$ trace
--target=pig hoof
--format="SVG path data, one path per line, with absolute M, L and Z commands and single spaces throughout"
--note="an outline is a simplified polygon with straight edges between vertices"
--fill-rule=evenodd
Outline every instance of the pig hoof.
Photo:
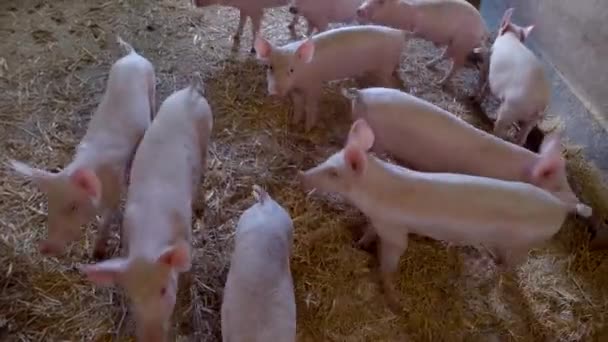
M 256 54 L 256 51 L 254 47 L 253 46 L 250 50 L 251 55 L 252 54 Z

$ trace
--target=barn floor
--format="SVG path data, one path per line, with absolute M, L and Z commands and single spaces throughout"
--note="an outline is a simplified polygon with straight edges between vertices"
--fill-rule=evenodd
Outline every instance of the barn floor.
M 188 1 L 99 0 L 81 1 L 4 0 L 0 5 L 0 152 L 3 162 L 10 156 L 54 171 L 68 163 L 104 88 L 109 67 L 121 54 L 114 37 L 118 33 L 156 66 L 158 104 L 172 92 L 185 86 L 195 70 L 203 74 L 215 119 L 214 130 L 205 184 L 207 209 L 194 226 L 195 259 L 191 286 L 182 288 L 175 313 L 173 335 L 177 341 L 221 341 L 219 309 L 228 266 L 234 227 L 240 213 L 252 203 L 251 185 L 260 184 L 291 213 L 297 232 L 292 264 L 298 309 L 298 341 L 587 341 L 608 339 L 608 265 L 605 252 L 589 252 L 584 222 L 571 218 L 546 248 L 535 250 L 516 274 L 499 275 L 491 263 L 469 248 L 448 248 L 441 243 L 414 237 L 402 261 L 398 286 L 404 311 L 397 316 L 388 310 L 374 276 L 373 256 L 352 246 L 353 236 L 347 228 L 363 221 L 361 215 L 350 206 L 333 198 L 307 197 L 296 182 L 296 170 L 310 168 L 341 147 L 349 126 L 348 107 L 336 84 L 328 85 L 323 99 L 321 124 L 309 134 L 289 124 L 290 103 L 268 97 L 262 67 L 248 54 L 251 39 L 248 25 L 240 47 L 233 51 L 231 38 L 238 21 L 236 10 L 214 7 L 192 11 Z M 45 235 L 45 198 L 40 192 L 2 167 L 0 182 L 0 335 L 2 341 L 130 341 L 134 329 L 121 291 L 93 287 L 73 268 L 79 262 L 89 262 L 95 228 L 87 229 L 85 237 L 60 259 L 40 257 L 35 243 Z M 475 108 L 466 101 L 478 79 L 475 70 L 464 71 L 443 91 L 431 83 L 443 75 L 445 64 L 435 71 L 421 66 L 439 52 L 429 43 L 413 40 L 400 70 L 407 90 L 487 129 Z M 597 188 L 593 171 L 582 160 L 576 147 L 567 150 L 573 187 L 583 192 L 581 196 L 605 217 L 608 212 L 605 190 Z M 281 44 L 291 39 L 287 27 L 290 17 L 285 8 L 269 11 L 263 27 L 264 35 Z M 118 254 L 118 228 L 111 242 L 113 254 Z M 546 127 L 555 126 L 554 119 L 547 119 Z M 483 108 L 494 112 L 491 103 Z

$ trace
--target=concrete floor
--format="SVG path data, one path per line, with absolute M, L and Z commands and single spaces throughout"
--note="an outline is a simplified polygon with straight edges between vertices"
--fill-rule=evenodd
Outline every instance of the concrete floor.
M 544 64 L 553 86 L 550 107 L 548 112 L 558 115 L 564 123 L 565 135 L 569 142 L 583 147 L 583 153 L 586 159 L 594 163 L 600 171 L 604 182 L 608 182 L 608 133 L 570 88 L 553 65 L 545 59 L 543 54 L 534 41 L 534 32 L 526 41 L 526 45 L 539 56 L 543 57 Z M 482 0 L 480 7 L 480 11 L 491 32 L 496 32 L 504 11 L 508 8 L 503 0 Z M 513 16 L 513 21 L 518 24 L 523 25 L 531 24 L 518 19 L 517 9 Z M 475 5 L 480 1 L 470 1 Z

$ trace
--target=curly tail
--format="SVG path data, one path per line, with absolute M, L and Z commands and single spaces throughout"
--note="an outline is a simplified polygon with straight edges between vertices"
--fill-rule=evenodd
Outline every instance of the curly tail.
M 190 90 L 195 91 L 202 96 L 206 95 L 205 94 L 205 89 L 203 80 L 201 75 L 199 72 L 195 72 L 191 77 L 190 82 Z
M 257 185 L 253 185 L 252 194 L 256 201 L 262 204 L 264 204 L 264 203 L 267 199 L 269 197 L 267 192 L 262 188 L 256 184 Z
M 126 53 L 126 54 L 130 54 L 136 51 L 134 49 L 130 44 L 125 41 L 118 35 L 116 36 L 117 42 L 123 49 Z

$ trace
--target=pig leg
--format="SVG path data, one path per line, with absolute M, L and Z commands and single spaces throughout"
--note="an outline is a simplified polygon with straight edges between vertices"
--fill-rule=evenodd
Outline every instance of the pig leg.
M 294 111 L 292 119 L 292 124 L 296 124 L 302 121 L 304 112 L 304 100 L 303 95 L 292 90 L 291 94 L 291 98 L 293 103 Z
M 376 232 L 371 224 L 369 224 L 364 228 L 364 232 L 361 238 L 355 244 L 357 248 L 365 250 L 369 248 L 371 244 L 377 240 L 378 236 Z
M 528 121 L 522 124 L 520 130 L 517 134 L 517 136 L 516 141 L 517 145 L 522 146 L 526 143 L 527 138 L 529 134 L 536 124 L 538 122 L 535 120 L 531 120 L 533 121 Z
M 247 18 L 247 14 L 242 10 L 240 10 L 239 24 L 238 25 L 237 30 L 233 37 L 233 38 L 235 42 L 239 41 L 244 29 L 244 26 L 246 22 Z
M 104 258 L 106 254 L 107 244 L 110 234 L 110 229 L 112 220 L 115 216 L 116 212 L 114 209 L 107 209 L 103 211 L 101 219 L 99 222 L 97 235 L 93 250 L 93 257 L 96 259 L 100 259 Z
M 379 253 L 380 271 L 381 283 L 387 299 L 389 307 L 392 311 L 397 312 L 401 311 L 401 307 L 399 303 L 399 296 L 397 291 L 394 286 L 394 276 L 398 270 L 400 258 L 407 248 L 408 239 L 406 234 L 400 245 L 398 241 L 393 241 L 381 238 L 379 246 Z
M 455 42 L 450 44 L 446 50 L 447 55 L 451 57 L 452 61 L 450 68 L 442 80 L 438 81 L 438 85 L 442 86 L 446 84 L 452 77 L 457 71 L 465 65 L 466 61 L 467 54 L 461 51 L 467 51 L 460 46 L 462 45 Z
M 439 56 L 433 59 L 425 65 L 428 68 L 434 68 L 438 62 L 439 62 L 444 59 L 447 55 L 447 54 L 449 47 L 449 46 L 444 49 L 444 51 Z
M 314 89 L 309 91 L 304 95 L 306 118 L 305 127 L 305 131 L 308 132 L 316 125 L 318 113 L 318 98 L 320 94 L 320 89 Z
M 493 132 L 495 136 L 505 140 L 509 140 L 508 133 L 510 128 L 515 120 L 515 116 L 512 111 L 511 107 L 507 101 L 506 101 L 501 104 L 498 110 L 497 117 L 495 123 Z
M 251 19 L 252 33 L 252 40 L 250 53 L 254 54 L 256 53 L 255 48 L 255 42 L 258 35 L 260 31 L 262 16 L 263 18 L 263 10 L 258 10 L 253 13 L 250 13 L 249 15 Z

